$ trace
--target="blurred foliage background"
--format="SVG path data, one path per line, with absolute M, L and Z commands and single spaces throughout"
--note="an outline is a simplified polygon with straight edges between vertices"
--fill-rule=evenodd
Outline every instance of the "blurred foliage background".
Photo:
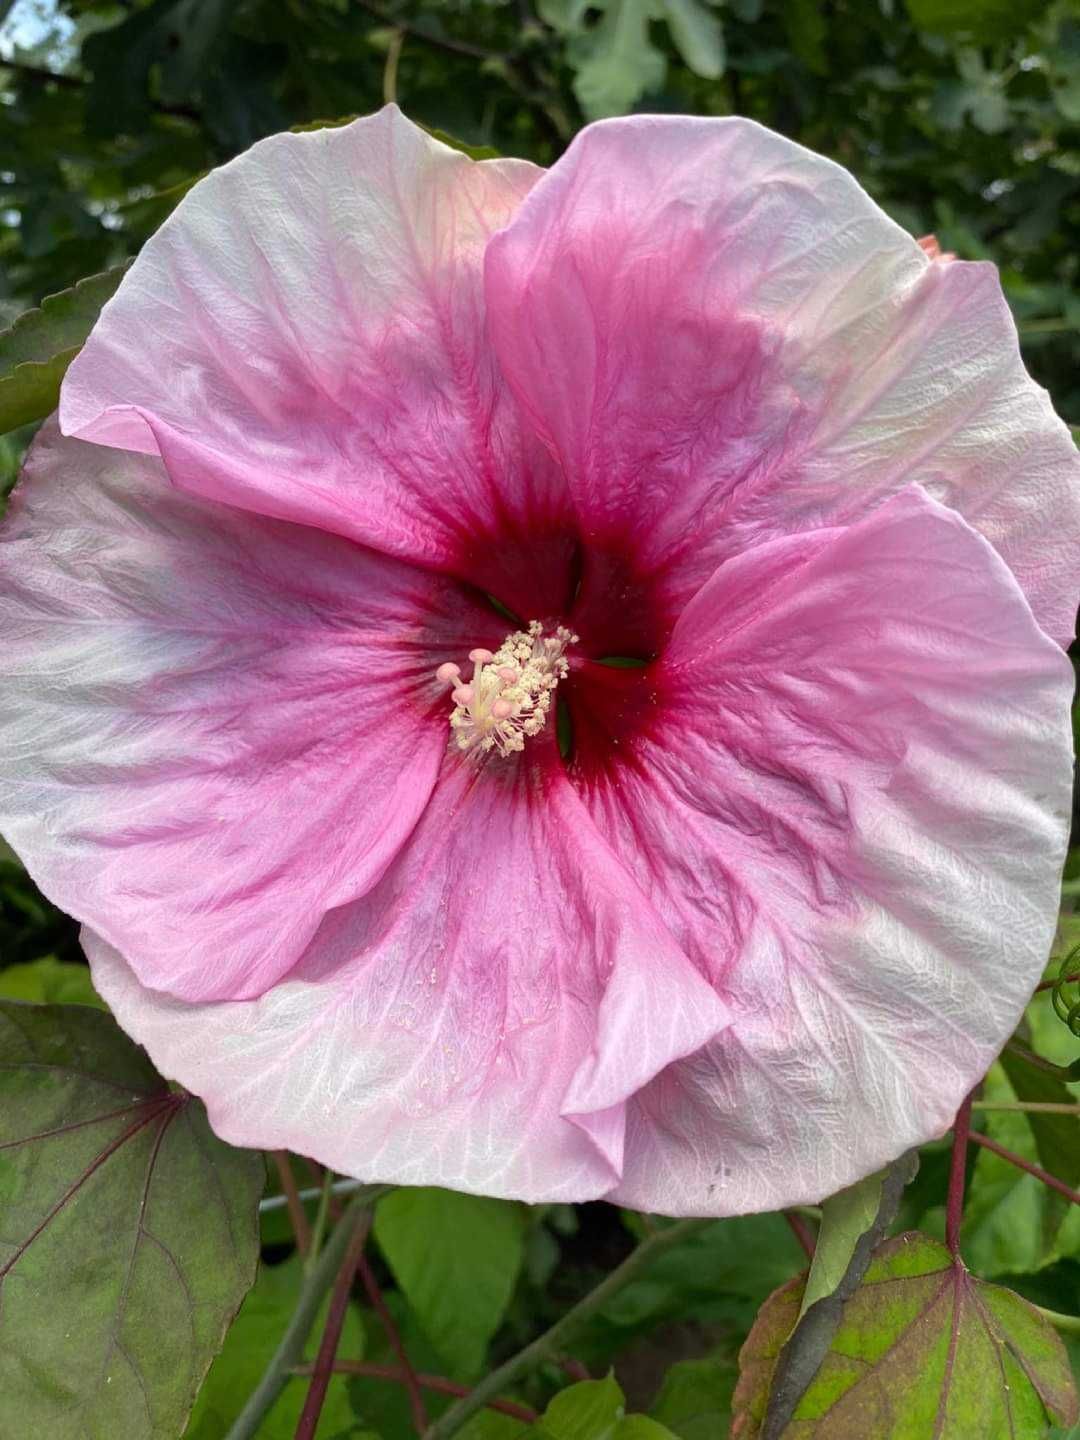
M 899 222 L 916 234 L 935 230 L 946 249 L 997 262 L 1022 330 L 1028 363 L 1070 422 L 1080 424 L 1080 245 L 1080 5 L 1070 0 L 506 0 L 0 0 L 0 305 L 10 313 L 134 252 L 194 177 L 265 135 L 293 125 L 369 112 L 392 94 L 413 117 L 473 144 L 550 163 L 585 120 L 635 109 L 749 115 L 844 163 Z
M 198 176 L 275 130 L 368 112 L 394 97 L 413 118 L 469 144 L 550 164 L 587 119 L 635 110 L 748 115 L 844 163 L 898 222 L 967 258 L 995 261 L 1016 314 L 1028 364 L 1069 422 L 1080 426 L 1080 7 L 1072 0 L 398 0 L 0 0 L 0 327 L 45 296 L 131 256 Z M 615 1359 L 629 1396 L 689 1440 L 717 1437 L 725 1427 L 737 1345 L 766 1292 L 800 1267 L 799 1251 L 781 1218 L 774 1216 L 722 1223 L 604 1311 L 582 1339 L 581 1357 L 595 1368 Z M 1080 1314 L 1080 1214 L 989 1154 L 973 1155 L 965 1249 L 977 1273 L 999 1277 L 1056 1311 Z M 633 1218 L 593 1207 L 539 1207 L 523 1219 L 517 1275 L 490 1346 L 494 1359 L 509 1352 L 597 1280 L 631 1245 Z M 94 999 L 68 962 L 79 960 L 76 926 L 43 899 L 0 841 L 0 992 L 31 1000 Z M 985 1115 L 985 1128 L 1025 1156 L 1080 1184 L 1079 1125 L 1030 1125 L 1022 1115 Z M 368 1389 L 338 1398 L 343 1434 L 409 1434 L 401 1395 Z M 948 1152 L 944 1143 L 928 1147 L 900 1221 L 940 1234 Z M 1054 1018 L 1046 996 L 1035 999 L 1019 1038 L 1061 1066 L 1075 1061 L 1080 1041 Z M 29 427 L 0 438 L 0 498 L 13 482 Z M 1035 1082 L 1014 1068 L 993 1071 L 987 1093 L 1011 1103 Z M 397 1291 L 390 1297 L 421 1361 L 431 1340 Z M 291 1295 L 266 1292 L 263 1348 L 272 1343 Z M 268 1256 L 289 1254 L 281 1210 L 263 1233 Z M 209 1440 L 222 1432 L 210 1398 L 188 1433 Z M 1074 850 L 1066 885 L 1068 911 L 1080 886 L 1080 856 Z M 218 1364 L 225 1393 L 240 1384 L 227 1355 Z M 1080 922 L 1067 913 L 1061 946 L 1080 942 Z M 476 1245 L 490 1245 L 490 1224 L 478 1211 Z M 1076 1099 L 1059 1077 L 1050 1098 Z

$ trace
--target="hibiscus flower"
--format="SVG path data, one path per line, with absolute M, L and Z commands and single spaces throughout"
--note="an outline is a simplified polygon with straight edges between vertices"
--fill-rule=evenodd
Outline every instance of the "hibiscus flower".
M 1045 963 L 1054 926 L 1070 787 L 1068 642 L 1075 614 L 1080 470 L 1068 432 L 1025 371 L 993 267 L 930 255 L 883 214 L 844 170 L 747 121 L 641 117 L 589 126 L 548 174 L 515 160 L 472 163 L 389 109 L 343 128 L 272 137 L 200 182 L 143 250 L 66 377 L 58 419 L 36 441 L 0 537 L 0 826 L 46 894 L 81 922 L 97 988 L 163 1071 L 205 1099 L 216 1131 L 240 1145 L 292 1148 L 352 1176 L 546 1200 L 606 1197 L 656 1212 L 725 1214 L 815 1200 L 942 1131 L 1008 1035 Z

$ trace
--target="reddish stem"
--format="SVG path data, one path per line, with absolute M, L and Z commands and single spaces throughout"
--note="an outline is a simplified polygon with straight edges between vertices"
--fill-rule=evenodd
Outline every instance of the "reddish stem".
M 1065 976 L 1060 976 L 1053 979 L 1045 980 L 1037 985 L 1035 993 L 1038 993 L 1053 989 L 1057 986 L 1063 984 L 1080 982 L 1080 972 L 1076 972 Z
M 295 1433 L 295 1440 L 314 1440 L 325 1399 L 348 1306 L 352 1284 L 367 1240 L 371 1222 L 370 1211 L 357 1224 L 351 1237 L 333 1288 L 326 1324 L 312 1371 L 312 1377 Z
M 402 1373 L 402 1381 L 408 1393 L 413 1424 L 419 1436 L 428 1429 L 428 1419 L 421 1392 L 420 1382 L 409 1359 L 397 1327 L 386 1306 L 374 1274 L 365 1257 L 361 1256 L 358 1268 L 361 1279 L 371 1304 L 378 1315 L 390 1345 L 398 1360 Z
M 403 1383 L 407 1383 L 406 1371 L 395 1367 L 358 1361 L 338 1360 L 333 1365 L 334 1372 Z M 412 1372 L 413 1376 L 421 1387 L 440 1393 L 462 1397 L 471 1393 L 469 1388 L 441 1376 L 425 1373 Z M 528 1423 L 534 1422 L 538 1417 L 537 1412 L 525 1406 L 509 1400 L 494 1399 L 486 1403 L 487 1407 Z M 311 1373 L 313 1366 L 303 1365 L 295 1368 L 294 1373 L 302 1375 Z
M 576 1381 L 587 1381 L 593 1378 L 590 1372 L 582 1362 L 571 1356 L 561 1356 L 559 1362 L 561 1367 L 570 1378 Z
M 1025 1172 L 1031 1174 L 1048 1186 L 1064 1196 L 1074 1204 L 1080 1205 L 1080 1191 L 1074 1190 L 1065 1183 L 1039 1166 L 1002 1146 L 988 1136 L 975 1131 L 970 1131 L 970 1140 L 993 1152 Z
M 290 1220 L 297 1246 L 301 1256 L 306 1257 L 310 1251 L 311 1241 L 311 1229 L 299 1192 L 288 1154 L 283 1151 L 273 1151 L 273 1157 L 282 1190 L 285 1196 Z
M 946 1206 L 946 1243 L 955 1260 L 960 1260 L 960 1234 L 963 1210 L 968 1142 L 970 1136 L 971 1107 L 974 1094 L 973 1090 L 963 1102 L 954 1121 L 952 1154 Z
M 808 1259 L 812 1260 L 814 1255 L 816 1242 L 812 1229 L 803 1217 L 792 1211 L 783 1211 L 784 1217 L 798 1242 L 804 1251 Z

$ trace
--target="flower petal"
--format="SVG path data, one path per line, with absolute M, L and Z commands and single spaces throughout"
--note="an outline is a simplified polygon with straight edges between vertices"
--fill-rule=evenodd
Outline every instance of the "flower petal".
M 673 1059 L 698 1049 L 726 1024 L 726 1007 L 680 951 L 601 840 L 565 778 L 554 768 L 513 761 L 481 765 L 451 757 L 409 844 L 368 897 L 328 915 L 293 973 L 257 1000 L 193 1006 L 144 988 L 118 953 L 91 933 L 83 934 L 97 984 L 123 1026 L 145 1046 L 161 1070 L 205 1098 L 216 1132 L 241 1145 L 292 1148 L 361 1179 L 435 1185 L 534 1200 L 593 1198 L 609 1190 L 621 1171 L 625 1100 Z
M 536 446 L 523 455 L 516 419 L 483 337 L 482 256 L 489 235 L 505 224 L 541 171 L 521 160 L 475 162 L 431 138 L 392 107 L 343 127 L 271 137 L 199 182 L 143 249 L 64 380 L 59 414 L 65 434 L 163 456 L 174 484 L 200 495 L 341 533 L 390 553 L 442 566 L 458 556 L 478 520 L 486 526 L 499 506 L 504 477 L 512 476 L 535 505 L 552 467 Z
M 682 615 L 665 659 L 637 682 L 660 695 L 656 724 L 624 744 L 615 783 L 592 783 L 584 798 L 599 827 L 636 875 L 671 932 L 735 1012 L 731 1027 L 700 1053 L 669 1068 L 631 1106 L 624 1177 L 614 1197 L 636 1207 L 673 1213 L 737 1213 L 820 1199 L 942 1131 L 1013 1028 L 1047 958 L 1053 934 L 1069 812 L 1071 667 L 1058 647 L 1039 630 L 1012 575 L 990 546 L 958 516 L 913 487 L 846 530 L 772 542 L 726 563 Z
M 5 616 L 0 662 L 0 828 L 50 898 L 117 944 L 145 983 L 191 998 L 255 996 L 291 967 L 327 910 L 365 893 L 391 861 L 427 801 L 447 743 L 448 696 L 432 677 L 438 663 L 496 639 L 504 623 L 452 584 L 318 531 L 191 499 L 170 486 L 158 460 L 64 439 L 49 426 L 36 443 L 0 533 L 0 600 Z
M 1006 557 L 1046 630 L 1064 642 L 1072 635 L 1078 596 L 1074 550 L 1080 527 L 1080 460 L 1066 428 L 1022 367 L 1012 321 L 992 265 L 934 262 L 873 203 L 844 169 L 747 120 L 635 117 L 597 124 L 584 130 L 487 249 L 486 278 L 493 339 L 506 377 L 565 469 L 584 530 L 618 544 L 632 530 L 641 562 L 665 573 L 675 604 L 693 594 L 719 561 L 752 544 L 796 529 L 851 521 L 914 480 L 966 516 Z

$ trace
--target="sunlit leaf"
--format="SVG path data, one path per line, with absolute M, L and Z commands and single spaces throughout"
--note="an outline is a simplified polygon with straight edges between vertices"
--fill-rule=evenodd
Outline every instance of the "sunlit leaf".
M 88 965 L 61 961 L 52 956 L 44 956 L 37 960 L 8 966 L 0 970 L 0 998 L 37 1003 L 78 1004 L 107 1008 L 93 986 Z
M 980 1440 L 1039 1440 L 1051 1423 L 1074 1424 L 1080 1411 L 1066 1352 L 1057 1334 L 1032 1306 L 1012 1292 L 976 1279 L 940 1243 L 910 1232 L 887 1242 L 878 1249 L 858 1290 L 845 1305 L 841 1322 L 821 1367 L 790 1417 L 778 1424 L 768 1415 L 772 1382 L 778 1356 L 798 1315 L 803 1281 L 791 1282 L 768 1299 L 740 1355 L 741 1372 L 734 1399 L 733 1440 L 931 1440 L 935 1437 L 976 1437 Z
M 119 266 L 82 280 L 71 288 L 46 297 L 39 308 L 24 311 L 0 336 L 0 433 L 40 419 L 55 410 L 64 373 L 88 336 L 103 306 L 118 287 L 126 266 Z

